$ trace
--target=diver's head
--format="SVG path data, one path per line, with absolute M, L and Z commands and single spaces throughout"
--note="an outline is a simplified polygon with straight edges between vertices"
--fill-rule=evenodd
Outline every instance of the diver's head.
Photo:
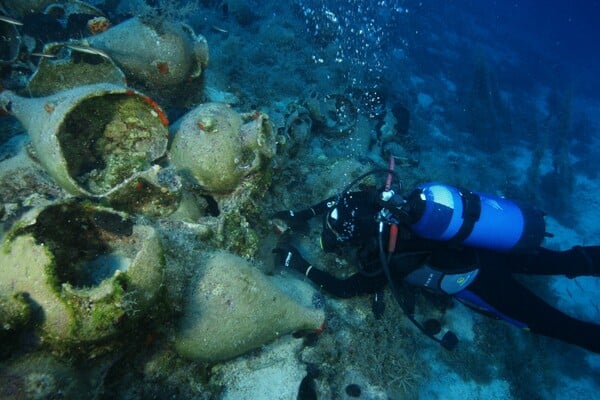
M 321 245 L 324 251 L 329 252 L 342 249 L 346 245 L 360 245 L 365 243 L 376 236 L 377 232 L 377 224 L 376 217 L 380 208 L 374 198 L 374 194 L 366 191 L 343 193 L 337 202 L 333 204 L 325 216 L 321 239 Z

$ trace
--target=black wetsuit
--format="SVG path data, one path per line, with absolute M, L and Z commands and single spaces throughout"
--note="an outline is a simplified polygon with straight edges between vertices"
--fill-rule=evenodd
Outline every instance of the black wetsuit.
M 566 275 L 570 277 L 590 275 L 584 255 L 576 249 L 559 252 L 541 248 L 534 253 L 525 255 L 499 253 L 485 250 L 471 250 L 479 255 L 479 273 L 468 289 L 494 308 L 512 319 L 522 322 L 532 332 L 551 337 L 600 353 L 600 325 L 581 321 L 567 315 L 551 306 L 520 283 L 511 275 L 514 273 L 540 275 Z M 375 293 L 387 285 L 387 280 L 383 272 L 371 277 L 358 272 L 346 279 L 338 279 L 323 271 L 312 268 L 307 276 L 313 282 L 335 296 L 345 298 L 364 294 Z M 596 248 L 593 250 L 600 254 L 600 249 Z M 439 250 L 441 256 L 443 251 Z M 394 267 L 392 262 L 392 272 Z
M 581 276 L 600 276 L 600 246 L 578 247 L 565 251 L 556 251 L 540 248 L 524 253 L 507 253 L 488 250 L 454 246 L 445 243 L 413 238 L 399 239 L 395 252 L 390 259 L 390 269 L 393 279 L 400 283 L 404 281 L 407 273 L 425 264 L 450 271 L 467 266 L 476 266 L 479 274 L 463 292 L 469 291 L 497 312 L 491 314 L 488 309 L 482 309 L 486 314 L 503 315 L 505 319 L 532 332 L 574 344 L 600 354 L 600 325 L 577 320 L 551 306 L 516 280 L 513 274 L 543 275 L 565 275 L 570 278 Z M 323 289 L 335 296 L 344 298 L 379 292 L 387 285 L 387 278 L 383 272 L 373 274 L 357 273 L 345 279 L 339 279 L 310 265 L 306 261 L 298 270 Z M 375 229 L 370 238 L 357 240 L 351 240 L 351 244 L 359 249 L 359 258 L 364 269 L 374 271 L 380 267 Z M 324 212 L 326 201 L 310 208 L 310 215 L 305 211 L 296 214 L 312 216 Z M 461 293 L 456 293 L 455 297 L 459 298 Z

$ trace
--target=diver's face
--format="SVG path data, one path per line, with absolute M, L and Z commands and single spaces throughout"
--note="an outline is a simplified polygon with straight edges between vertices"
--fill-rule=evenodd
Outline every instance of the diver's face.
M 342 250 L 347 249 L 348 246 L 359 247 L 370 239 L 376 235 L 377 227 L 375 217 L 378 211 L 378 206 L 374 205 L 368 192 L 356 192 L 349 193 L 339 199 L 332 207 L 325 216 L 323 226 L 323 231 L 321 237 L 321 242 L 323 250 L 327 252 L 334 251 L 338 253 Z

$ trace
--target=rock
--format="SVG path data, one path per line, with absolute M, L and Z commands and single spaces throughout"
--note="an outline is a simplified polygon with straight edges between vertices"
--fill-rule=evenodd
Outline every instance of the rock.
M 302 347 L 302 340 L 289 337 L 270 345 L 263 349 L 260 354 L 242 357 L 227 363 L 218 366 L 213 369 L 215 383 L 223 386 L 224 390 L 221 400 L 253 399 L 270 400 L 294 400 L 298 399 L 299 386 L 306 373 L 306 366 L 298 360 L 298 353 Z
M 0 399 L 16 399 L 45 400 L 59 397 L 64 399 L 85 398 L 83 393 L 89 393 L 91 388 L 85 384 L 78 370 L 55 357 L 51 355 L 42 353 L 30 353 L 19 358 L 0 364 Z

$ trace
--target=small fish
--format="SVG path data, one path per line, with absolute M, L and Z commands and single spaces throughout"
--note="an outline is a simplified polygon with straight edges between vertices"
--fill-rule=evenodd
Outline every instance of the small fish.
M 0 16 L 0 21 L 8 23 L 13 25 L 22 26 L 23 24 L 23 23 L 13 18 L 7 16 L 1 15 Z
M 37 52 L 33 52 L 29 55 L 36 57 L 49 58 L 57 58 L 57 56 L 56 54 L 46 53 Z
M 218 32 L 224 33 L 228 33 L 228 30 L 226 30 L 222 28 L 212 25 L 212 29 Z
M 82 45 L 69 44 L 65 44 L 65 48 L 66 47 L 74 51 L 76 51 L 89 54 L 101 56 L 102 57 L 111 60 L 111 58 L 107 53 L 102 50 L 88 46 Z

